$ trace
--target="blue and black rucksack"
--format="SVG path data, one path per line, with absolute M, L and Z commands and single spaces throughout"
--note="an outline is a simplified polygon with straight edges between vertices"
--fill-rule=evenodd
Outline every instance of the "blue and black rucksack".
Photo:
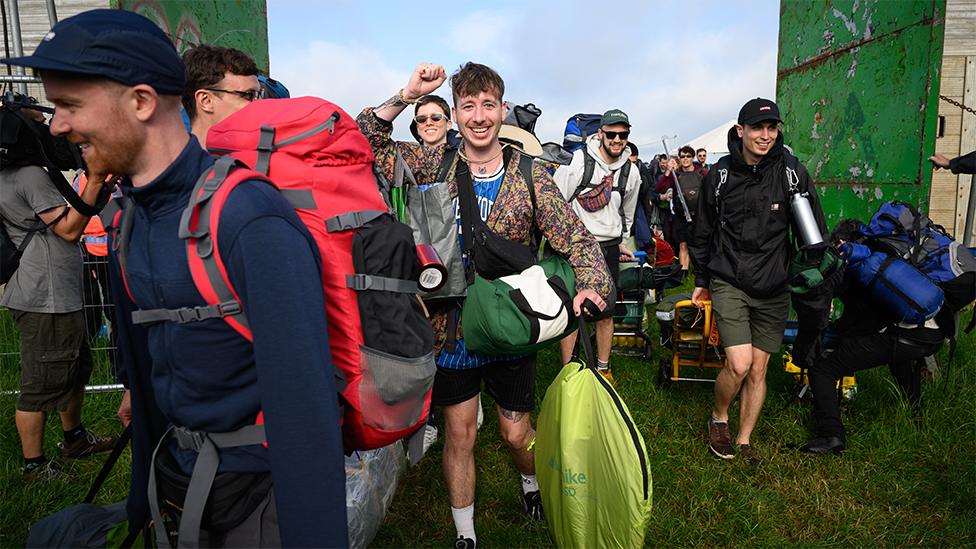
M 868 223 L 862 226 L 860 232 L 865 238 L 864 243 L 872 249 L 903 260 L 925 275 L 942 289 L 945 295 L 945 304 L 955 313 L 976 300 L 976 258 L 971 250 L 953 239 L 942 227 L 936 224 L 910 204 L 896 201 L 883 203 Z M 972 330 L 972 321 L 966 331 Z
M 599 129 L 602 115 L 598 114 L 588 114 L 578 113 L 569 118 L 565 127 L 563 143 L 562 147 L 571 153 L 582 147 L 587 137 L 596 133 Z

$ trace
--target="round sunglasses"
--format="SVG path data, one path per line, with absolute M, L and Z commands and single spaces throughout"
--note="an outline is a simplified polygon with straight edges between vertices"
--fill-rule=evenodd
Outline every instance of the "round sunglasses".
M 414 121 L 418 124 L 425 124 L 429 119 L 436 123 L 448 119 L 446 115 L 439 113 L 434 113 L 430 115 L 418 115 L 414 117 Z

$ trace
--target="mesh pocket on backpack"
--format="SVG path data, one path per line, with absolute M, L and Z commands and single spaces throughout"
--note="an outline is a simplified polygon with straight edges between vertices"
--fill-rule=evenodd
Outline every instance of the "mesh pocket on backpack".
M 433 351 L 418 358 L 407 358 L 393 355 L 371 348 L 360 346 L 362 378 L 359 387 L 359 393 L 362 415 L 365 424 L 382 430 L 391 431 L 406 429 L 415 425 L 421 420 L 427 395 L 432 387 L 436 370 Z

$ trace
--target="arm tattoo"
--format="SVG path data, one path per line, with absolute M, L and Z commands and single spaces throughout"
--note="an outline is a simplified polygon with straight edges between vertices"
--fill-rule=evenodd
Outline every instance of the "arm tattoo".
M 399 93 L 393 96 L 385 101 L 373 109 L 376 111 L 389 107 L 397 106 L 401 107 L 405 107 L 406 105 L 401 99 Z
M 514 423 L 518 423 L 526 414 L 526 412 L 522 412 L 512 411 L 500 407 L 501 415 Z

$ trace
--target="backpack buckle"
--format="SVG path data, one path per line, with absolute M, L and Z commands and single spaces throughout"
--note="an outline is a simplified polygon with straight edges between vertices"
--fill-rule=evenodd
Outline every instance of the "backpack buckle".
M 180 448 L 193 450 L 199 452 L 204 446 L 206 442 L 206 433 L 194 431 L 182 426 L 174 426 L 173 433 Z
M 186 323 L 199 321 L 203 319 L 201 307 L 194 307 L 192 308 L 183 308 L 175 310 L 176 315 L 178 318 L 177 322 L 181 324 Z
M 230 316 L 238 314 L 242 312 L 242 307 L 239 301 L 230 301 L 222 303 L 216 305 L 217 310 L 221 318 L 226 316 Z

